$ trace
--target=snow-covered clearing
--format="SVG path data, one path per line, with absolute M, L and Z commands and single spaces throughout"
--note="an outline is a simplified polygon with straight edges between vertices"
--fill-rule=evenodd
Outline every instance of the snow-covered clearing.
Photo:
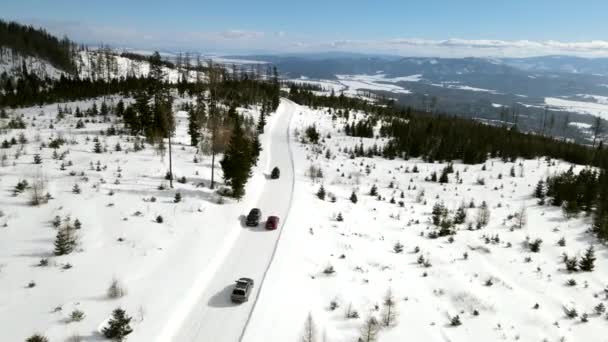
M 462 90 L 478 92 L 485 92 L 495 94 L 501 94 L 501 93 L 495 90 L 486 89 L 482 88 L 474 87 L 465 85 L 453 84 L 454 82 L 441 82 L 443 83 L 434 84 L 430 84 L 437 87 L 449 88 L 450 89 Z
M 341 131 L 345 119 L 331 120 L 331 114 L 299 106 L 292 121 L 292 132 L 301 132 L 314 122 L 324 139 L 322 148 L 294 141 L 296 179 L 293 204 L 277 251 L 243 342 L 296 341 L 303 334 L 307 314 L 312 313 L 318 340 L 356 342 L 365 319 L 370 316 L 382 319 L 384 295 L 390 288 L 397 302 L 398 317 L 395 323 L 379 332 L 378 341 L 600 341 L 604 341 L 608 327 L 605 318 L 594 313 L 594 306 L 607 301 L 604 291 L 608 274 L 607 250 L 586 230 L 591 226 L 589 217 L 566 219 L 559 208 L 539 205 L 531 195 L 538 180 L 571 166 L 561 161 L 519 160 L 514 163 L 491 160 L 484 165 L 453 165 L 463 184 L 456 183 L 454 173 L 446 185 L 423 180 L 433 171 L 440 172 L 446 164 L 431 164 L 418 160 L 386 160 L 378 158 L 351 158 L 341 150 L 363 143 L 366 147 L 383 143 L 382 139 L 362 139 L 345 136 Z M 491 210 L 489 225 L 478 230 L 468 230 L 466 223 L 460 226 L 452 242 L 446 237 L 431 239 L 426 235 L 433 230 L 430 215 L 434 203 L 443 202 L 452 213 L 464 202 L 468 222 L 474 222 L 483 200 Z M 593 273 L 567 273 L 561 261 L 561 254 L 580 255 L 590 244 L 596 244 L 597 268 Z M 526 207 L 527 225 L 522 229 L 514 228 L 515 220 L 509 217 Z M 589 313 L 589 322 L 567 318 L 563 308 L 576 308 L 578 314 Z M 532 253 L 524 242 L 542 238 L 540 252 Z M 308 172 L 311 165 L 322 169 L 323 177 L 313 181 Z M 315 195 L 322 183 L 328 194 L 323 202 Z M 381 199 L 368 195 L 372 184 L 377 184 Z M 462 326 L 451 326 L 451 317 L 460 316 Z M 358 312 L 359 318 L 345 318 L 349 308 Z M 359 196 L 356 204 L 349 200 L 352 190 Z M 430 263 L 427 268 L 417 262 L 421 256 Z M 396 242 L 403 244 L 403 252 L 394 252 Z M 566 286 L 568 279 L 575 279 L 576 286 Z M 331 159 L 326 159 L 324 149 L 330 149 Z M 557 243 L 563 236 L 566 246 L 560 247 Z M 336 202 L 332 203 L 330 194 L 336 195 Z M 338 214 L 343 215 L 343 222 L 336 219 Z M 513 166 L 515 177 L 509 175 Z
M 548 97 L 545 100 L 545 104 L 551 107 L 551 109 L 557 110 L 574 112 L 582 114 L 588 114 L 602 117 L 604 119 L 608 119 L 608 103 L 598 101 L 598 103 L 592 102 L 579 101 Z
M 395 84 L 389 79 L 385 78 L 383 74 L 378 74 L 376 75 L 336 75 L 340 83 L 344 85 L 348 88 L 344 93 L 351 93 L 356 95 L 359 90 L 373 90 L 386 91 L 396 93 L 408 94 L 412 92 L 400 86 Z
M 374 90 L 405 94 L 409 94 L 412 92 L 395 83 L 401 82 L 418 82 L 422 80 L 422 75 L 414 75 L 398 77 L 388 77 L 382 73 L 378 73 L 374 75 L 336 75 L 338 80 L 313 80 L 303 77 L 296 79 L 290 79 L 289 81 L 295 83 L 309 84 L 322 87 L 328 94 L 332 91 L 337 94 L 343 93 L 348 96 L 359 97 L 362 91 Z
M 23 115 L 29 129 L 3 131 L 0 140 L 17 138 L 22 132 L 29 142 L 0 150 L 0 156 L 7 154 L 6 166 L 0 167 L 0 319 L 2 326 L 1 341 L 22 341 L 35 332 L 42 332 L 52 341 L 63 341 L 75 334 L 85 341 L 103 340 L 99 330 L 115 308 L 121 306 L 133 319 L 130 341 L 152 341 L 181 323 L 176 318 L 189 314 L 206 282 L 214 284 L 212 276 L 243 231 L 239 219 L 264 193 L 270 158 L 272 127 L 279 116 L 273 115 L 268 118 L 268 130 L 261 138 L 263 150 L 253 176 L 249 181 L 245 198 L 240 203 L 227 199 L 224 204 L 218 204 L 219 196 L 208 188 L 210 177 L 210 156 L 196 155 L 196 148 L 189 146 L 186 112 L 178 112 L 176 136 L 173 148 L 173 167 L 176 178 L 185 177 L 185 183 L 174 182 L 175 189 L 159 190 L 160 185 L 169 186 L 164 177 L 168 169 L 168 157 L 162 159 L 149 144 L 143 151 L 134 151 L 133 137 L 98 135 L 110 126 L 110 122 L 102 122 L 102 116 L 93 118 L 97 123 L 88 122 L 83 130 L 73 128 L 78 119 L 70 115 L 58 122 L 56 105 L 16 110 L 15 115 Z M 76 250 L 69 255 L 53 256 L 54 243 L 57 232 L 52 223 L 58 215 L 62 224 L 78 219 L 83 225 L 77 232 L 78 242 Z M 31 184 L 38 174 L 45 179 L 48 191 L 54 197 L 48 203 L 37 207 L 29 205 L 30 189 L 14 197 L 13 190 L 19 181 L 26 180 Z M 69 142 L 58 149 L 58 155 L 65 153 L 63 160 L 53 159 L 53 149 L 40 147 L 61 135 Z M 114 278 L 127 293 L 122 298 L 109 299 L 106 292 Z M 84 320 L 70 323 L 69 315 L 75 310 L 84 311 Z M 98 137 L 106 152 L 94 153 L 93 137 Z M 259 239 L 272 239 L 277 232 L 255 232 Z M 258 109 L 238 109 L 247 116 L 257 117 Z M 91 101 L 67 104 L 74 109 L 77 104 L 84 110 L 91 105 Z M 42 164 L 34 164 L 34 154 L 41 154 Z M 173 203 L 177 191 L 183 196 L 181 202 Z M 216 180 L 221 180 L 221 168 L 216 167 Z M 74 184 L 79 184 L 81 194 L 73 193 Z M 122 151 L 114 150 L 119 142 Z M 163 223 L 155 221 L 162 215 Z M 54 129 L 48 128 L 52 120 Z

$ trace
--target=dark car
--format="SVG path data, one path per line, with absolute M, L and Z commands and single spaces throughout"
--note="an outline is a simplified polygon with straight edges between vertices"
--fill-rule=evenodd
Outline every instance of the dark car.
M 269 216 L 264 227 L 269 230 L 274 230 L 278 228 L 279 222 L 279 218 L 276 216 Z
M 249 278 L 241 278 L 236 281 L 235 286 L 231 294 L 231 301 L 234 303 L 242 303 L 248 301 L 251 291 L 254 285 L 254 281 Z
M 271 179 L 278 179 L 280 176 L 280 171 L 278 167 L 274 167 L 271 173 Z
M 251 210 L 247 216 L 246 221 L 246 225 L 249 226 L 258 226 L 260 220 L 262 215 L 261 210 L 258 208 L 253 208 Z

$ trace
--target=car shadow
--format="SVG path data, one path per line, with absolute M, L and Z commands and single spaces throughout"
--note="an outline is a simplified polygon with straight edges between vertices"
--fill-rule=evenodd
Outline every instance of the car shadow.
M 241 225 L 241 227 L 245 228 L 249 228 L 246 223 L 247 216 L 245 215 L 240 215 L 239 217 L 239 221 Z
M 224 288 L 220 291 L 211 297 L 208 302 L 208 306 L 218 308 L 232 307 L 238 305 L 232 302 L 230 298 L 232 291 L 234 287 L 233 285 L 229 285 Z

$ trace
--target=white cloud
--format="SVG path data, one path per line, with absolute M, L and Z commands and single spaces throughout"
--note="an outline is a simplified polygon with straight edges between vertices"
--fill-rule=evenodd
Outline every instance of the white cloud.
M 173 32 L 165 30 L 158 31 L 116 26 L 91 26 L 76 22 L 65 22 L 42 20 L 19 20 L 26 23 L 44 27 L 50 32 L 60 36 L 67 34 L 71 39 L 91 44 L 104 43 L 120 47 L 159 49 L 205 50 L 209 52 L 238 52 L 242 53 L 273 52 L 316 52 L 333 51 L 394 54 L 406 56 L 461 57 L 521 57 L 562 54 L 589 57 L 608 57 L 608 41 L 600 40 L 572 42 L 553 40 L 537 41 L 525 40 L 452 39 L 436 40 L 413 38 L 400 38 L 367 40 L 345 39 L 332 40 L 289 33 L 283 31 L 269 32 L 235 29 L 220 31 L 187 31 Z

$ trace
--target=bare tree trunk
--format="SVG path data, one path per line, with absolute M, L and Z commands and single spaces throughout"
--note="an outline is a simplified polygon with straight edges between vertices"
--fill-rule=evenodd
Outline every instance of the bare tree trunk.
M 172 149 L 171 138 L 171 134 L 170 132 L 168 137 L 169 151 L 169 166 L 170 180 L 169 178 L 170 184 L 170 188 L 173 188 L 173 181 L 172 162 Z

